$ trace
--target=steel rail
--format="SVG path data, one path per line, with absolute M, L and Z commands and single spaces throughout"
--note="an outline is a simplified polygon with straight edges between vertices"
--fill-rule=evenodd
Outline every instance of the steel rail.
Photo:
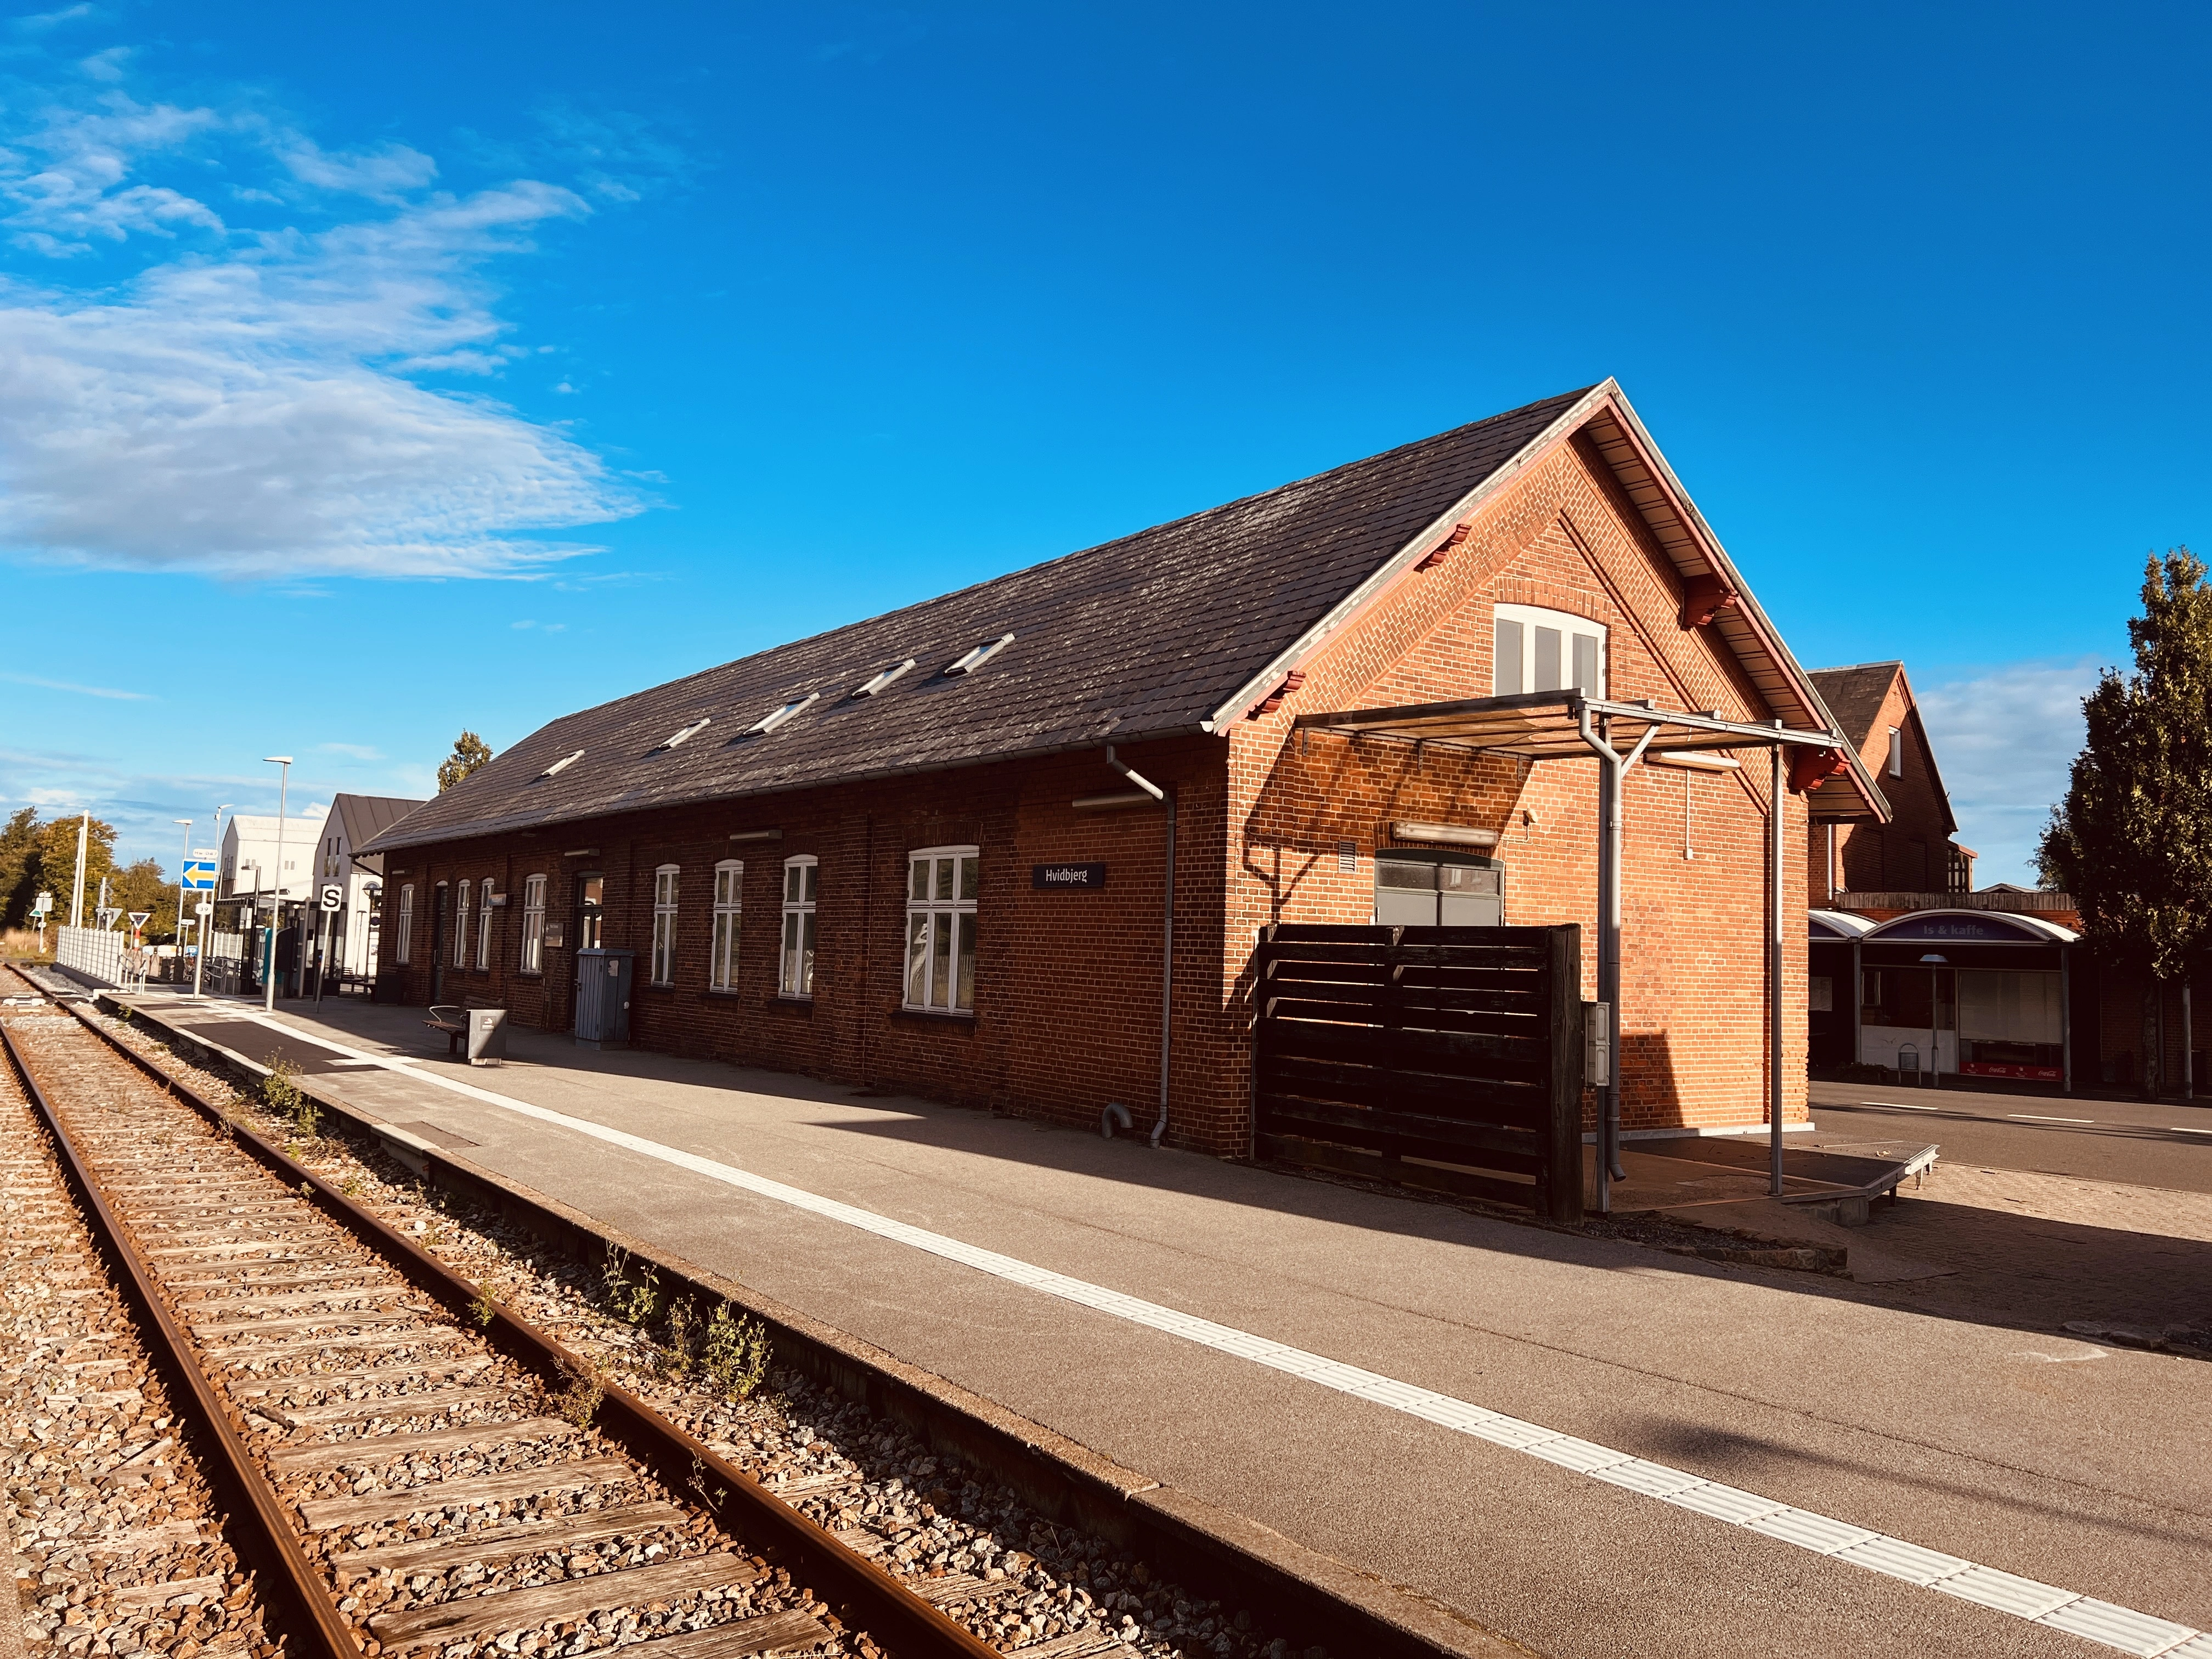
M 793 1573 L 845 1621 L 906 1659 L 999 1659 L 999 1650 L 952 1620 L 871 1560 L 840 1542 L 829 1532 L 632 1394 L 609 1382 L 592 1423 L 676 1492 L 689 1494 L 730 1532 Z M 576 1354 L 487 1297 L 473 1284 L 144 1056 L 104 1030 L 79 1007 L 64 1005 L 86 1029 L 188 1107 L 229 1133 L 240 1146 L 298 1192 L 307 1188 L 329 1214 L 427 1292 L 471 1324 L 486 1304 L 493 1310 L 484 1334 L 556 1387 L 590 1370 Z
M 227 1540 L 275 1583 L 275 1600 L 322 1659 L 359 1659 L 364 1651 L 360 1638 L 338 1612 L 322 1576 L 310 1565 L 284 1514 L 282 1501 L 262 1474 L 142 1260 L 99 1180 L 82 1158 L 5 1022 L 0 1022 L 0 1042 L 53 1142 L 63 1172 L 84 1212 L 119 1288 L 137 1312 L 150 1356 L 213 1455 L 207 1471 L 230 1511 L 224 1527 Z

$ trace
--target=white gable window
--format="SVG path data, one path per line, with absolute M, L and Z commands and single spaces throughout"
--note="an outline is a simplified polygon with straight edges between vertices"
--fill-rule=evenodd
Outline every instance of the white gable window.
M 1600 698 L 1607 696 L 1607 626 L 1570 613 L 1532 606 L 1502 604 L 1495 607 L 1495 647 L 1492 696 L 1577 689 Z
M 1893 727 L 1889 730 L 1888 743 L 1887 771 L 1891 776 L 1902 778 L 1904 772 L 1904 744 L 1902 728 Z

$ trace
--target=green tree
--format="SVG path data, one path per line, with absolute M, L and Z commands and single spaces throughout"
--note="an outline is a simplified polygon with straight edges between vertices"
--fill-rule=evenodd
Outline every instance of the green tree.
M 54 894 L 56 920 L 64 924 L 69 921 L 76 866 L 77 835 L 82 820 L 77 814 L 54 818 L 38 828 L 34 890 L 41 886 Z M 112 854 L 117 834 L 113 826 L 94 817 L 90 823 L 86 850 L 83 925 L 93 926 L 101 878 L 112 876 L 116 869 Z
M 442 793 L 478 770 L 493 758 L 494 751 L 472 731 L 464 730 L 456 741 L 453 752 L 440 766 L 437 775 L 439 790 Z
M 39 821 L 36 808 L 25 805 L 11 814 L 0 831 L 0 929 L 24 927 L 38 889 Z
M 2087 735 L 2063 800 L 2054 808 L 2038 850 L 2044 880 L 2075 895 L 2087 938 L 2102 960 L 2141 976 L 2143 983 L 2142 1090 L 2149 1097 L 2162 1086 L 2159 1016 L 2166 987 L 2189 975 L 2212 940 L 2212 590 L 2205 585 L 2206 567 L 2184 547 L 2147 561 L 2141 616 L 2128 623 L 2136 667 L 2131 675 L 2108 669 L 2083 703 Z
M 114 872 L 110 890 L 110 904 L 125 912 L 125 920 L 119 924 L 127 931 L 129 913 L 145 912 L 150 915 L 141 938 L 147 943 L 168 943 L 177 936 L 178 895 L 173 880 L 154 859 L 141 860 Z

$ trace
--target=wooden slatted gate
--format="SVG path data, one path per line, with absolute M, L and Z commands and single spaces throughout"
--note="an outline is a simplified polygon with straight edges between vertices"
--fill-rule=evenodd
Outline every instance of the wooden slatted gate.
M 1577 1222 L 1583 1216 L 1582 1110 L 1583 1054 L 1579 927 L 1364 927 L 1277 924 L 1261 930 L 1255 980 L 1256 1153 L 1523 1203 L 1555 1222 Z

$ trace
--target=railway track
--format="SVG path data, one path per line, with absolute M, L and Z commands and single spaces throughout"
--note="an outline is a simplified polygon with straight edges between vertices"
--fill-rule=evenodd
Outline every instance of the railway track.
M 550 1338 L 196 1091 L 70 1013 L 0 1010 L 8 1063 L 51 1144 L 7 1146 L 9 1202 L 22 1186 L 25 1264 L 70 1267 L 62 1236 L 63 1186 L 137 1322 L 139 1338 L 208 1468 L 198 1512 L 167 1521 L 204 1591 L 233 1612 L 256 1595 L 289 1654 L 577 1655 L 638 1644 L 641 1659 L 741 1659 L 787 1652 L 975 1658 L 998 1650 Z M 216 1649 L 268 1642 L 244 1621 Z M 209 1545 L 208 1515 L 227 1509 L 227 1544 Z M 35 1195 L 32 1163 L 51 1152 L 46 1192 Z M 10 969 L 9 992 L 44 994 Z

